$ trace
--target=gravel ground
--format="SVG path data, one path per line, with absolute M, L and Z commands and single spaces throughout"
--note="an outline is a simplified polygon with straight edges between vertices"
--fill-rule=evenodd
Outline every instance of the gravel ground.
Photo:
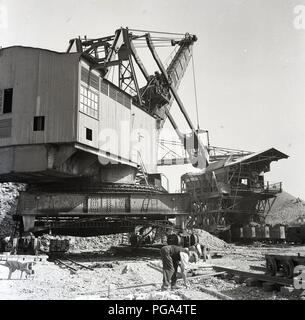
M 12 281 L 6 280 L 8 270 L 0 265 L 0 299 L 44 300 L 105 299 L 116 299 L 191 300 L 195 299 L 202 300 L 216 300 L 220 297 L 202 291 L 202 288 L 219 292 L 235 300 L 277 300 L 300 299 L 296 296 L 285 297 L 278 292 L 265 292 L 260 288 L 248 287 L 243 284 L 237 284 L 232 280 L 216 278 L 190 280 L 191 284 L 188 289 L 182 288 L 175 291 L 161 292 L 162 273 L 148 266 L 148 263 L 160 264 L 160 259 L 146 255 L 131 255 L 127 258 L 120 253 L 116 254 L 105 251 L 95 251 L 83 253 L 74 253 L 73 258 L 88 266 L 94 267 L 94 271 L 83 269 L 74 274 L 66 269 L 51 262 L 35 265 L 35 279 L 19 280 L 19 272 L 14 272 Z M 250 265 L 262 266 L 264 262 L 264 254 L 268 252 L 278 252 L 281 248 L 277 246 L 262 247 L 250 246 L 230 246 L 230 248 L 219 252 L 222 257 L 217 259 L 209 259 L 208 264 L 235 267 L 241 270 L 249 270 Z M 291 247 L 285 246 L 285 252 L 294 254 L 298 252 L 304 254 L 304 247 Z M 155 282 L 155 285 L 145 287 L 118 289 L 127 286 L 142 285 Z

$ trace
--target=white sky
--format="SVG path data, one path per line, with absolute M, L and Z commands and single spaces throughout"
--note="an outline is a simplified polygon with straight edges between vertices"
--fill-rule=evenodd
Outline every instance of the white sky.
M 0 45 L 4 47 L 12 45 L 29 45 L 61 51 L 66 51 L 69 39 L 82 35 L 97 37 L 113 34 L 116 29 L 122 26 L 132 28 L 197 34 L 198 38 L 194 51 L 201 127 L 210 131 L 211 145 L 256 151 L 274 147 L 289 155 L 289 159 L 273 163 L 267 178 L 273 182 L 283 181 L 285 191 L 305 199 L 305 150 L 304 146 L 305 130 L 305 29 L 295 29 L 294 24 L 295 15 L 294 11 L 295 5 L 305 5 L 305 0 L 156 0 L 152 1 L 140 0 L 121 1 L 65 0 L 42 1 L 34 0 L 0 0 Z M 188 71 L 179 92 L 194 122 L 196 121 L 193 86 L 191 74 Z M 177 184 L 182 169 L 189 172 L 189 168 L 179 169 L 175 167 L 168 171 L 171 179 L 174 175 Z M 171 185 L 172 189 L 178 188 L 175 183 Z

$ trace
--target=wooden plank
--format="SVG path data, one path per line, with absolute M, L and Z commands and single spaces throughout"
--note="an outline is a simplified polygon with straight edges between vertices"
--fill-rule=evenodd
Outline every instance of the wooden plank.
M 162 268 L 159 267 L 151 263 L 148 263 L 147 265 L 152 268 L 162 273 L 163 273 L 163 272 Z
M 220 272 L 207 273 L 193 276 L 188 276 L 187 279 L 190 280 L 196 279 L 199 278 L 207 278 L 219 275 L 225 274 L 226 273 L 222 271 Z M 148 264 L 148 266 L 162 273 L 163 273 L 163 269 L 151 263 Z M 183 279 L 179 279 L 177 281 L 181 280 Z
M 266 271 L 266 267 L 260 266 L 256 266 L 252 265 L 251 267 L 250 265 L 250 269 L 258 271 L 262 271 L 265 272 Z
M 86 266 L 75 261 L 68 258 L 66 258 L 67 260 L 83 268 L 90 269 L 88 270 L 94 271 L 94 269 L 90 267 Z
M 228 268 L 219 266 L 214 266 L 214 269 L 217 271 L 224 271 L 228 273 L 232 273 L 238 275 L 243 276 L 247 278 L 255 278 L 255 279 L 267 282 L 271 282 L 283 285 L 293 285 L 293 279 L 282 278 L 271 276 L 270 276 L 263 274 L 253 273 L 245 271 L 233 269 Z
M 69 269 L 73 271 L 73 272 L 77 272 L 77 269 L 74 268 L 62 261 L 63 260 L 56 259 L 55 262 L 59 263 L 65 266 Z
M 208 278 L 224 274 L 226 273 L 222 271 L 221 272 L 217 272 L 206 274 L 199 275 L 188 277 L 187 276 L 187 280 L 191 280 L 199 278 Z M 178 279 L 181 280 L 183 279 Z
M 199 286 L 200 290 L 201 291 L 205 293 L 209 294 L 218 298 L 222 300 L 232 300 L 234 299 L 217 291 L 212 289 L 207 289 L 207 288 L 203 286 Z

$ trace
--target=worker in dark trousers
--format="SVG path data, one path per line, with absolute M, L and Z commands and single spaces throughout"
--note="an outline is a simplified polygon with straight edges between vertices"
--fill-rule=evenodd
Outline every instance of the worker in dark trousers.
M 199 261 L 198 253 L 194 250 L 189 250 L 189 249 L 174 245 L 168 245 L 161 248 L 161 257 L 163 265 L 163 284 L 161 290 L 168 290 L 171 285 L 171 289 L 176 289 L 180 288 L 176 285 L 177 277 L 177 270 L 179 264 L 180 266 L 181 272 L 185 287 L 187 287 L 186 272 L 187 274 L 188 263 L 195 263 Z

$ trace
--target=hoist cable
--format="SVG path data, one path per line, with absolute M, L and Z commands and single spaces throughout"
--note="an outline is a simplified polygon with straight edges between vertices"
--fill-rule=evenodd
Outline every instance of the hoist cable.
M 196 114 L 197 116 L 197 127 L 199 131 L 199 113 L 198 106 L 197 91 L 196 80 L 195 71 L 194 56 L 192 52 L 192 62 L 193 78 L 194 91 L 195 97 Z

